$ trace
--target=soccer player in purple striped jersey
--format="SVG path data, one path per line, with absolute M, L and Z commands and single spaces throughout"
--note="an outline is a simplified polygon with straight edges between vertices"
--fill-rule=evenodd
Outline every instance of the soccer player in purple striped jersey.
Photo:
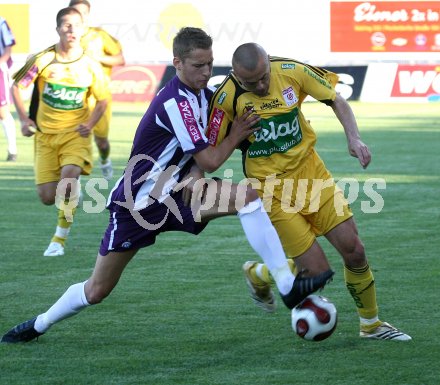
M 16 161 L 17 157 L 16 132 L 16 128 L 14 119 L 10 111 L 11 98 L 10 87 L 11 89 L 10 69 L 12 65 L 11 53 L 12 48 L 15 44 L 15 38 L 6 20 L 0 16 L 0 123 L 3 127 L 8 146 L 6 161 Z
M 2 342 L 11 343 L 30 341 L 45 333 L 52 325 L 77 313 L 88 306 L 99 303 L 111 293 L 126 266 L 138 250 L 153 244 L 160 233 L 171 230 L 199 234 L 210 220 L 220 216 L 237 214 L 250 244 L 267 265 L 281 294 L 290 298 L 291 303 L 298 303 L 309 294 L 324 286 L 333 274 L 332 270 L 312 278 L 294 277 L 287 262 L 279 238 L 256 192 L 248 186 L 233 184 L 228 181 L 205 179 L 204 172 L 211 172 L 219 168 L 242 140 L 257 130 L 259 118 L 251 111 L 233 121 L 229 136 L 217 147 L 210 146 L 204 132 L 207 122 L 208 105 L 212 93 L 206 86 L 213 70 L 212 38 L 199 28 L 186 27 L 180 30 L 173 41 L 173 64 L 176 69 L 176 75 L 156 96 L 140 123 L 135 136 L 131 154 L 124 174 L 116 184 L 109 197 L 108 206 L 110 213 L 109 225 L 103 237 L 93 273 L 88 280 L 70 286 L 57 302 L 45 312 L 13 328 L 2 337 Z M 267 311 L 274 303 L 274 297 L 264 299 Z M 225 199 L 222 195 L 224 191 L 230 192 Z

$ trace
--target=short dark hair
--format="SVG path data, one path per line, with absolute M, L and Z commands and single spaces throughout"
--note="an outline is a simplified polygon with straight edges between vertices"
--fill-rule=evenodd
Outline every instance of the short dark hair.
M 91 6 L 90 2 L 87 0 L 71 0 L 69 3 L 69 7 L 72 7 L 76 5 L 86 5 L 90 11 Z
M 81 18 L 82 20 L 82 16 L 80 12 L 76 9 L 72 7 L 68 7 L 60 10 L 57 14 L 56 19 L 57 27 L 60 27 L 61 25 L 61 19 L 65 16 L 71 14 L 78 14 Z
M 183 60 L 187 58 L 192 50 L 197 49 L 204 49 L 206 50 L 212 48 L 212 39 L 206 32 L 199 28 L 191 27 L 183 27 L 177 33 L 173 40 L 173 55 Z

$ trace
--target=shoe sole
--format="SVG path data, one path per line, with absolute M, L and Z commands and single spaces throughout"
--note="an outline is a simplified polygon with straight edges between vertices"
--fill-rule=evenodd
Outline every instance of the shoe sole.
M 402 332 L 398 330 L 394 330 L 390 329 L 391 330 L 386 330 L 372 334 L 367 333 L 361 331 L 359 336 L 362 338 L 366 339 L 383 340 L 406 341 L 411 341 L 412 339 L 411 337 Z
M 64 251 L 59 251 L 55 252 L 44 252 L 43 256 L 47 257 L 56 256 L 63 256 L 65 254 Z
M 248 263 L 243 264 L 243 270 L 245 278 L 246 283 L 249 291 L 250 296 L 256 306 L 269 313 L 275 312 L 276 308 L 276 304 L 274 296 L 272 294 L 272 302 L 266 302 L 261 300 L 261 298 L 256 295 L 255 290 L 251 281 L 249 277 L 248 278 L 247 269 Z

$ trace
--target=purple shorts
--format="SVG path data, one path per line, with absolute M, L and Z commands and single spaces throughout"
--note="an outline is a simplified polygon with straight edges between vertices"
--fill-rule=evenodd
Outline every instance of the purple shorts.
M 154 209 L 146 209 L 136 212 L 132 212 L 123 209 L 119 210 L 110 210 L 110 215 L 109 224 L 102 239 L 99 251 L 100 255 L 107 255 L 110 251 L 120 252 L 132 249 L 138 249 L 149 246 L 155 243 L 156 238 L 160 233 L 170 231 L 181 231 L 194 234 L 199 234 L 206 227 L 207 223 L 195 222 L 191 209 L 183 204 L 180 193 L 172 196 L 182 218 L 178 218 L 165 204 L 156 205 Z

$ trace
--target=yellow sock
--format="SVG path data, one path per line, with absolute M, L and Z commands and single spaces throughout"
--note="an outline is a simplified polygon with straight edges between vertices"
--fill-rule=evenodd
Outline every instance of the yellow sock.
M 274 280 L 269 271 L 269 270 L 266 265 L 261 263 L 257 263 L 250 269 L 250 273 L 253 281 L 257 283 L 266 283 L 273 284 Z M 292 258 L 287 258 L 287 261 L 291 271 L 295 276 L 297 273 L 297 269 Z
M 63 209 L 58 209 L 58 216 L 57 227 L 54 235 L 51 241 L 59 243 L 64 246 L 65 242 L 70 231 L 70 228 L 73 222 L 73 218 L 75 211 L 76 213 L 76 208 L 72 208 L 74 209 L 69 209 L 69 218 L 66 218 L 66 215 Z
M 273 280 L 266 265 L 261 263 L 256 263 L 255 265 L 251 267 L 250 272 L 251 277 L 253 282 L 261 284 L 266 283 L 272 284 Z
M 371 270 L 368 264 L 361 268 L 352 268 L 344 267 L 344 275 L 347 288 L 354 300 L 360 317 L 366 319 L 377 319 L 378 313 L 378 308 L 376 298 L 376 294 L 374 278 Z
M 297 267 L 294 262 L 293 258 L 289 257 L 288 259 L 287 257 L 287 261 L 289 265 L 290 269 L 295 276 L 298 274 L 298 270 Z
M 54 235 L 51 240 L 51 242 L 55 242 L 60 243 L 64 248 L 65 244 L 66 238 L 63 238 L 56 235 Z

